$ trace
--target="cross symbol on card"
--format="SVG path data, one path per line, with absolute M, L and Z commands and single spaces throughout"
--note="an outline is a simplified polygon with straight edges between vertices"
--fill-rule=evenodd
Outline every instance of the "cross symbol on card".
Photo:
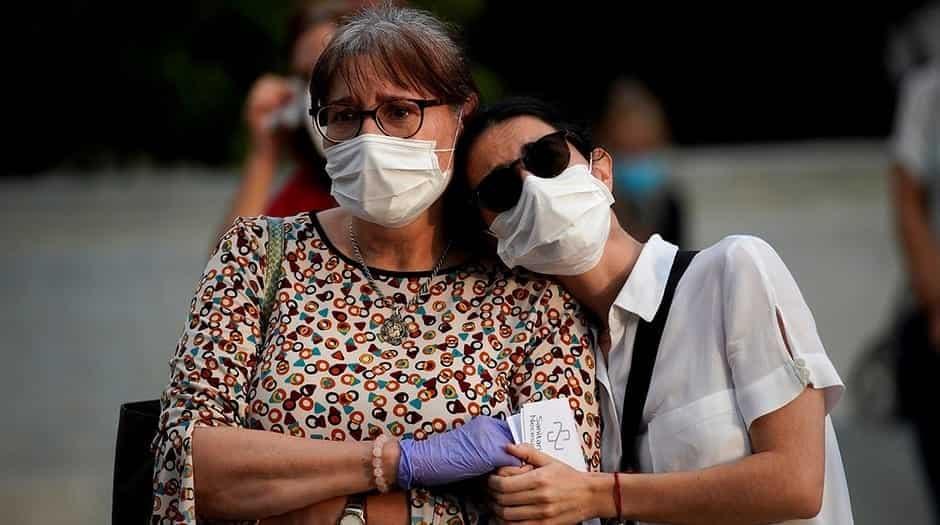
M 559 441 L 563 441 L 565 442 L 569 441 L 571 435 L 570 431 L 564 428 L 561 422 L 557 421 L 554 422 L 555 430 L 547 432 L 547 440 L 553 444 L 554 449 L 559 451 L 564 450 L 564 446 L 559 446 Z

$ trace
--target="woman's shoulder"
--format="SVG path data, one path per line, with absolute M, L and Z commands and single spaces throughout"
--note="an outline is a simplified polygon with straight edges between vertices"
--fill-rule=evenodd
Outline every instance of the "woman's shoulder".
M 279 218 L 282 223 L 286 240 L 305 240 L 322 237 L 320 230 L 319 220 L 315 212 L 303 212 L 295 215 Z M 270 216 L 265 219 L 270 220 Z
M 237 216 L 228 227 L 220 236 L 216 244 L 216 248 L 213 255 L 220 253 L 231 253 L 241 256 L 247 256 L 260 253 L 263 249 L 268 235 L 266 218 L 262 216 Z
M 497 260 L 489 260 L 479 264 L 489 269 L 494 295 L 502 296 L 509 306 L 509 312 L 532 314 L 537 311 L 545 314 L 549 320 L 562 319 L 579 319 L 584 323 L 588 322 L 584 319 L 586 310 L 582 306 L 567 290 L 551 277 L 533 272 L 520 267 L 510 269 Z
M 250 216 L 237 216 L 229 227 L 221 234 L 215 251 L 232 252 L 245 257 L 251 254 L 264 255 L 276 224 L 280 222 L 280 231 L 286 243 L 320 237 L 315 218 L 312 214 L 305 212 L 296 215 L 284 217 L 277 217 L 264 215 Z
M 696 264 L 709 275 L 719 278 L 719 282 L 727 283 L 743 279 L 747 280 L 758 279 L 763 280 L 771 278 L 774 272 L 778 271 L 781 267 L 785 269 L 783 262 L 775 249 L 766 241 L 758 236 L 737 234 L 727 236 L 716 243 L 702 250 L 696 257 Z
M 700 279 L 704 286 L 713 286 L 718 287 L 717 291 L 724 299 L 741 307 L 742 311 L 747 309 L 746 305 L 757 301 L 759 297 L 780 307 L 783 305 L 789 308 L 805 308 L 806 303 L 796 279 L 775 248 L 766 241 L 758 237 L 750 235 L 733 235 L 724 238 L 714 245 L 702 251 L 702 265 L 707 277 Z

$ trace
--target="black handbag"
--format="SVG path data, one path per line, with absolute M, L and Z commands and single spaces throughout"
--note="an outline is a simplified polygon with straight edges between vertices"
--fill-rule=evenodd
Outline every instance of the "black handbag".
M 153 457 L 150 451 L 151 442 L 157 431 L 160 408 L 159 399 L 121 404 L 116 445 L 113 483 L 112 524 L 137 523 L 149 522 L 152 506 Z
M 116 442 L 112 498 L 112 523 L 116 525 L 128 523 L 149 523 L 153 504 L 153 489 L 154 457 L 150 449 L 153 440 L 157 433 L 161 409 L 159 400 L 149 400 L 121 404 Z M 265 278 L 261 320 L 264 332 L 274 304 L 277 287 L 268 284 L 279 281 L 282 275 L 281 264 L 284 250 L 283 223 L 279 218 L 267 217 L 269 238 L 266 244 L 266 251 L 269 257 Z

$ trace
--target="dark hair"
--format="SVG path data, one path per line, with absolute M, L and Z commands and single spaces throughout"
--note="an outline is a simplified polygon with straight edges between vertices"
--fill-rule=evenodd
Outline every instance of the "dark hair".
M 478 89 L 471 75 L 469 66 L 449 27 L 429 13 L 415 9 L 385 4 L 364 9 L 344 21 L 314 67 L 310 84 L 311 100 L 318 105 L 323 103 L 335 78 L 340 77 L 347 83 L 352 91 L 359 91 L 376 76 L 387 80 L 399 87 L 425 93 L 446 103 L 457 105 L 478 98 Z
M 463 131 L 459 137 L 454 155 L 453 179 L 448 190 L 448 200 L 456 205 L 462 203 L 468 207 L 471 200 L 471 194 L 467 170 L 470 152 L 475 144 L 486 131 L 496 125 L 517 117 L 527 116 L 535 118 L 558 130 L 565 130 L 569 132 L 569 141 L 587 160 L 595 149 L 588 127 L 567 119 L 552 105 L 541 100 L 529 97 L 511 97 L 482 108 L 465 121 Z M 466 229 L 476 236 L 486 228 L 477 209 L 472 209 L 473 225 L 468 225 Z

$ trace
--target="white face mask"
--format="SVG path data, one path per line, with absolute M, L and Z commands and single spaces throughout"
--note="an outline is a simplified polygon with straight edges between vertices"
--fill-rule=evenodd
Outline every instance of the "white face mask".
M 551 275 L 577 275 L 588 271 L 599 262 L 609 235 L 611 207 L 614 201 L 612 194 L 603 183 L 594 177 L 589 166 L 579 164 L 568 167 L 556 177 L 548 179 L 532 175 L 525 177 L 519 202 L 511 209 L 499 214 L 491 224 L 490 230 L 498 239 L 497 253 L 508 267 L 522 266 L 536 272 Z
M 450 181 L 452 156 L 445 171 L 440 169 L 436 152 L 452 152 L 453 148 L 435 149 L 435 141 L 397 138 L 383 135 L 364 134 L 325 149 L 326 171 L 332 180 L 331 194 L 341 206 L 360 219 L 390 228 L 398 228 L 408 225 L 440 198 Z M 460 115 L 454 141 L 460 128 Z

